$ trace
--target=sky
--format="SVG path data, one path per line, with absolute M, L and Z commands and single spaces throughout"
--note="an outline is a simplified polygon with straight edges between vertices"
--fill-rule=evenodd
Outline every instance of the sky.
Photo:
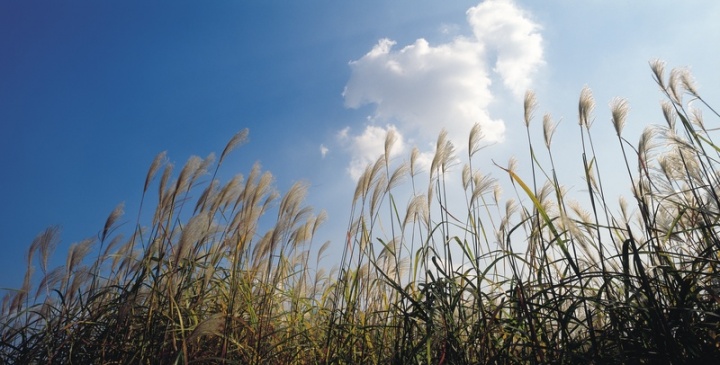
M 535 131 L 541 134 L 541 114 L 550 113 L 560 124 L 555 140 L 564 149 L 577 149 L 577 102 L 581 88 L 590 86 L 596 101 L 596 144 L 616 143 L 607 105 L 615 96 L 627 98 L 631 108 L 625 134 L 633 142 L 646 125 L 664 123 L 658 102 L 662 99 L 647 63 L 656 58 L 671 67 L 690 67 L 701 93 L 711 104 L 720 105 L 720 70 L 720 3 L 710 0 L 635 2 L 631 1 L 503 0 L 438 2 L 429 0 L 301 1 L 245 1 L 1 2 L 0 12 L 0 288 L 20 287 L 24 272 L 26 252 L 34 237 L 50 225 L 60 225 L 63 235 L 54 257 L 60 265 L 70 244 L 98 234 L 113 207 L 124 201 L 127 222 L 135 219 L 147 169 L 156 154 L 167 150 L 169 161 L 181 166 L 190 156 L 221 152 L 228 140 L 243 127 L 250 130 L 249 143 L 234 152 L 222 168 L 221 179 L 248 172 L 256 161 L 275 175 L 277 188 L 285 190 L 298 180 L 310 183 L 308 203 L 329 213 L 321 239 L 343 243 L 355 181 L 365 165 L 381 153 L 385 133 L 392 129 L 399 137 L 393 156 L 405 156 L 416 145 L 427 162 L 439 131 L 444 128 L 459 147 L 465 143 L 470 127 L 479 122 L 486 137 L 486 171 L 499 178 L 505 176 L 491 162 L 527 156 L 522 104 L 526 89 L 534 89 L 539 105 Z M 561 154 L 568 178 L 579 178 L 577 154 Z M 613 176 L 613 153 L 607 149 L 608 175 Z

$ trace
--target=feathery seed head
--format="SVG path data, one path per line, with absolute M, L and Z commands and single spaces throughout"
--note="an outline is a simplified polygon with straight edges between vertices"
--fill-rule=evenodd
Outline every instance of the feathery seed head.
M 462 170 L 462 174 L 461 178 L 463 187 L 464 190 L 468 190 L 471 179 L 471 175 L 470 165 L 465 163 Z
M 506 202 L 505 207 L 505 216 L 508 220 L 515 214 L 516 214 L 519 208 L 517 203 L 516 200 L 512 199 L 508 199 Z
M 589 211 L 586 210 L 578 201 L 574 200 L 570 200 L 568 206 L 569 204 L 570 209 L 578 216 L 579 220 L 585 223 L 591 223 L 592 221 L 592 217 Z
M 685 68 L 682 68 L 679 75 L 681 83 L 684 89 L 694 96 L 699 98 L 699 94 L 697 90 L 694 78 L 689 70 Z
M 194 245 L 198 245 L 208 236 L 211 223 L 210 215 L 206 212 L 202 212 L 191 218 L 187 225 L 183 227 L 177 247 L 175 248 L 174 259 L 175 264 L 188 257 L 189 254 Z
M 515 172 L 517 168 L 518 161 L 517 160 L 514 156 L 511 156 L 508 162 L 507 169 L 508 170 L 512 172 Z
M 114 271 L 121 259 L 124 259 L 133 256 L 132 251 L 134 247 L 134 240 L 131 239 L 121 246 L 116 252 L 112 254 L 113 259 L 111 265 L 111 271 Z M 146 252 L 149 253 L 155 253 L 155 251 L 159 245 L 158 239 L 154 239 L 154 240 L 150 242 L 149 246 Z
M 218 200 L 217 189 L 219 182 L 217 179 L 213 179 L 203 191 L 199 198 L 198 198 L 194 209 L 194 213 L 196 213 L 200 210 L 204 210 L 209 204 L 211 208 L 215 205 L 213 203 Z
M 259 201 L 261 197 L 266 196 L 276 196 L 272 194 L 274 193 L 272 185 L 274 180 L 274 176 L 269 171 L 265 171 L 261 176 L 255 188 L 253 202 Z M 271 199 L 274 200 L 275 198 Z
M 225 324 L 225 318 L 218 314 L 216 314 L 205 320 L 199 323 L 188 337 L 187 340 L 188 342 L 196 340 L 202 336 L 209 335 L 217 335 L 221 334 Z
M 493 191 L 493 199 L 496 205 L 497 204 L 501 201 L 500 200 L 502 195 L 502 188 L 499 184 L 495 184 Z
M 352 199 L 353 204 L 361 197 L 365 197 L 368 192 L 369 180 L 372 166 L 368 164 L 356 183 L 356 188 L 353 197 L 353 201 Z
M 160 180 L 158 196 L 162 199 L 163 195 L 164 197 L 166 187 L 169 180 L 171 176 L 174 166 L 174 164 L 170 163 L 166 165 Z
M 183 167 L 177 179 L 176 184 L 175 191 L 178 193 L 190 188 L 192 181 L 192 177 L 196 175 L 197 170 L 201 167 L 202 161 L 198 156 L 191 156 Z
M 383 171 L 387 161 L 384 155 L 378 158 L 372 168 L 371 173 L 369 177 L 369 184 L 373 184 L 379 177 Z
M 480 150 L 480 141 L 484 136 L 482 132 L 482 128 L 480 124 L 476 123 L 472 128 L 470 132 L 469 139 L 469 146 L 468 153 L 471 158 L 476 152 Z
M 43 291 L 47 294 L 53 289 L 58 289 L 57 284 L 61 282 L 64 274 L 64 267 L 58 266 L 45 274 L 38 286 L 35 295 L 36 300 Z
M 473 182 L 474 188 L 472 194 L 471 201 L 471 205 L 478 199 L 486 193 L 495 188 L 497 180 L 489 176 L 484 175 L 477 170 L 473 175 Z
M 419 219 L 421 223 L 426 223 L 428 218 L 427 217 L 428 213 L 427 206 L 427 200 L 425 195 L 415 195 L 412 199 L 408 205 L 403 223 L 404 228 L 409 222 L 415 222 Z
M 418 148 L 417 147 L 413 147 L 410 158 L 410 173 L 411 177 L 415 176 L 419 171 L 417 171 L 417 160 L 420 156 L 420 152 Z
M 103 261 L 108 258 L 110 254 L 118 245 L 124 241 L 124 236 L 122 235 L 116 235 L 106 246 L 106 247 L 103 253 L 102 252 L 102 257 Z M 138 235 L 142 230 L 141 228 L 134 233 L 134 236 Z M 130 239 L 130 242 L 134 242 L 136 238 L 134 237 Z
M 534 112 L 537 106 L 536 96 L 533 90 L 529 90 L 525 92 L 524 105 L 524 120 L 526 127 L 529 127 L 530 122 L 533 117 Z
M 664 100 L 661 104 L 661 109 L 662 107 L 664 117 L 670 129 L 674 130 L 675 128 L 677 116 L 676 112 L 673 106 L 670 102 Z
M 555 196 L 553 193 L 559 190 L 559 194 L 561 198 L 564 196 L 565 188 L 561 186 L 557 188 L 551 181 L 546 181 L 541 188 L 537 195 L 537 198 L 546 211 L 550 211 L 555 205 L 551 198 Z
M 673 180 L 675 176 L 672 161 L 667 155 L 663 155 L 663 156 L 658 157 L 657 162 L 658 160 L 658 165 L 665 178 L 669 180 Z
M 108 233 L 112 227 L 116 222 L 124 213 L 124 202 L 120 202 L 122 203 L 118 204 L 108 217 L 105 223 L 101 236 L 101 242 L 104 242 L 107 237 Z
M 442 161 L 441 167 L 443 172 L 446 172 L 450 166 L 450 164 L 453 160 L 455 156 L 455 150 L 454 146 L 451 141 L 448 140 L 445 144 L 444 147 L 445 151 L 442 155 L 446 158 Z
M 327 212 L 325 210 L 321 210 L 315 218 L 314 222 L 313 233 L 317 231 L 317 230 L 328 218 Z
M 88 266 L 82 266 L 75 269 L 73 273 L 73 277 L 68 288 L 65 299 L 68 302 L 72 302 L 78 292 L 83 284 L 87 282 L 91 277 L 90 272 Z
M 599 190 L 599 187 L 597 179 L 595 174 L 595 170 L 592 168 L 588 168 L 586 171 L 587 175 L 587 179 L 588 178 L 591 185 L 595 190 Z M 590 162 L 591 166 L 594 162 Z
M 196 178 L 208 172 L 209 167 L 212 165 L 215 160 L 215 154 L 211 152 L 201 163 L 199 168 L 195 171 L 194 178 Z
M 327 240 L 329 241 L 324 242 L 319 249 L 316 256 L 316 261 L 318 262 L 323 258 L 323 254 L 327 249 L 329 246 L 331 242 L 331 241 Z M 318 271 L 324 270 L 321 268 Z
M 691 106 L 689 115 L 690 119 L 690 122 L 702 130 L 705 130 L 703 119 L 702 110 L 698 108 L 694 107 L 692 107 Z
M 93 238 L 89 238 L 84 240 L 79 243 L 72 244 L 69 250 L 66 262 L 66 271 L 67 275 L 73 272 L 77 264 L 80 263 L 89 252 L 93 243 L 95 242 Z
M 684 69 L 679 68 L 675 68 L 671 70 L 669 79 L 668 83 L 669 95 L 672 101 L 677 104 L 681 105 L 683 101 L 683 97 L 682 99 L 684 89 L 683 80 Z
M 407 174 L 409 170 L 408 164 L 405 162 L 403 162 L 394 170 L 388 182 L 386 190 L 388 192 L 392 189 L 400 184 L 403 180 L 403 179 Z
M 557 124 L 553 123 L 552 117 L 549 113 L 544 115 L 543 120 L 543 132 L 545 144 L 549 150 L 551 144 L 552 138 L 557 127 Z
M 443 128 L 439 135 L 437 140 L 435 152 L 431 165 L 430 172 L 431 180 L 434 173 L 439 172 L 441 167 L 444 167 L 444 163 L 449 159 L 447 155 L 448 150 L 446 146 L 449 142 L 447 139 L 447 131 Z
M 295 182 L 282 199 L 280 206 L 280 210 L 285 213 L 294 214 L 304 199 L 307 193 L 308 188 L 308 184 L 305 182 Z
M 234 135 L 228 143 L 222 153 L 218 162 L 218 164 L 221 164 L 227 154 L 231 152 L 235 148 L 240 145 L 246 142 L 249 132 L 248 128 L 245 128 Z
M 148 188 L 150 183 L 156 174 L 158 170 L 161 165 L 166 159 L 166 151 L 163 151 L 156 156 L 151 164 L 151 165 L 146 176 L 143 192 L 146 192 Z
M 371 196 L 370 205 L 370 214 L 373 215 L 375 214 L 376 210 L 380 205 L 380 203 L 385 194 L 387 183 L 387 178 L 384 174 L 380 174 L 377 178 L 375 183 L 373 187 L 373 192 Z
M 592 122 L 592 113 L 595 107 L 595 102 L 592 93 L 591 89 L 586 85 L 581 91 L 580 95 L 579 104 L 579 124 L 587 129 L 591 128 Z
M 60 228 L 57 226 L 53 226 L 46 229 L 39 235 L 35 237 L 28 251 L 27 264 L 30 268 L 35 252 L 40 252 L 40 265 L 43 272 L 47 272 L 47 264 L 49 257 L 52 253 L 60 240 L 59 238 Z
M 651 69 L 653 73 L 653 76 L 657 84 L 663 89 L 665 89 L 664 76 L 665 64 L 666 63 L 658 59 L 656 59 L 650 62 Z
M 396 142 L 398 138 L 396 133 L 394 129 L 390 128 L 387 132 L 384 145 L 384 151 L 386 162 L 386 163 L 389 162 L 390 158 L 390 154 L 393 146 Z
M 652 157 L 650 154 L 652 150 L 658 146 L 658 144 L 653 137 L 657 134 L 657 129 L 651 126 L 647 126 L 643 131 L 640 137 L 638 145 L 638 149 L 639 157 L 642 167 L 643 171 L 646 167 L 648 159 Z
M 626 120 L 629 109 L 628 103 L 626 99 L 618 98 L 614 98 L 610 104 L 612 118 L 612 122 L 618 136 L 620 136 L 625 125 Z
M 670 141 L 672 147 L 663 157 L 663 166 L 661 166 L 664 174 L 666 170 L 671 179 L 686 181 L 696 178 L 702 181 L 702 174 L 700 166 L 695 153 L 691 148 L 687 142 L 681 140 L 679 136 Z
M 31 278 L 34 272 L 35 268 L 31 265 L 26 272 L 24 277 L 23 284 L 20 290 L 16 291 L 9 309 L 8 312 L 18 312 L 22 309 L 31 287 Z
M 638 195 L 637 196 L 642 198 L 643 200 L 647 201 L 648 198 L 652 198 L 652 190 L 651 183 L 649 179 L 638 179 L 638 181 L 636 185 L 636 191 Z

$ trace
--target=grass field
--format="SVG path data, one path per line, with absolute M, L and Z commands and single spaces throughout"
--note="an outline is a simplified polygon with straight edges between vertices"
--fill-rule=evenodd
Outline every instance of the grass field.
M 218 158 L 192 158 L 176 174 L 162 153 L 153 161 L 143 186 L 143 208 L 155 206 L 150 222 L 137 220 L 128 237 L 117 233 L 122 205 L 110 214 L 98 240 L 83 241 L 70 247 L 65 265 L 53 269 L 48 264 L 60 230 L 51 226 L 30 244 L 25 282 L 3 298 L 0 321 L 0 362 L 22 364 L 151 364 L 155 363 L 284 364 L 444 364 L 708 363 L 720 361 L 720 230 L 719 147 L 712 138 L 719 116 L 697 93 L 687 70 L 674 69 L 666 76 L 663 62 L 652 62 L 652 72 L 666 99 L 662 106 L 667 125 L 647 127 L 636 144 L 621 135 L 629 106 L 622 98 L 611 102 L 612 126 L 617 134 L 617 146 L 625 158 L 618 167 L 631 189 L 626 199 L 606 196 L 599 165 L 611 162 L 597 160 L 591 131 L 595 104 L 590 89 L 582 90 L 578 104 L 580 149 L 574 152 L 584 165 L 585 206 L 568 193 L 555 174 L 552 137 L 555 125 L 548 115 L 542 119 L 544 135 L 539 144 L 528 128 L 534 122 L 535 96 L 528 92 L 524 105 L 529 153 L 523 160 L 531 173 L 521 177 L 513 161 L 496 168 L 497 178 L 474 168 L 482 144 L 482 130 L 473 128 L 462 156 L 442 133 L 429 171 L 419 173 L 417 149 L 403 162 L 387 158 L 396 136 L 388 134 L 384 154 L 358 180 L 345 239 L 343 251 L 333 269 L 317 264 L 327 245 L 312 239 L 326 216 L 303 204 L 307 186 L 299 182 L 281 195 L 273 188 L 273 176 L 257 167 L 224 183 L 215 178 L 227 154 L 246 140 L 247 130 L 236 134 Z M 446 197 L 460 190 L 466 199 L 460 206 Z M 499 179 L 515 189 L 501 193 Z M 700 110 L 711 116 L 706 122 Z

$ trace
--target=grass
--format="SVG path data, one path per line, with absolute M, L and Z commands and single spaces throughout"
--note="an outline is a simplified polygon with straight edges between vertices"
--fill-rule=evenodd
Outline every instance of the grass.
M 384 154 L 362 174 L 355 191 L 345 242 L 338 264 L 328 273 L 318 262 L 329 243 L 319 244 L 313 237 L 326 216 L 302 204 L 308 186 L 298 182 L 282 195 L 273 188 L 273 176 L 257 167 L 224 183 L 215 178 L 224 158 L 247 138 L 247 130 L 235 135 L 218 159 L 192 157 L 174 178 L 173 168 L 161 153 L 152 164 L 143 187 L 143 207 L 153 185 L 158 189 L 151 222 L 137 222 L 127 238 L 120 234 L 121 205 L 111 213 L 98 238 L 71 246 L 65 265 L 51 269 L 47 264 L 59 239 L 57 226 L 44 231 L 29 245 L 27 274 L 20 289 L 5 294 L 0 314 L 0 359 L 1 363 L 52 364 L 81 363 L 356 364 L 560 364 L 589 363 L 672 364 L 720 361 L 719 190 L 718 161 L 720 150 L 696 105 L 720 117 L 698 94 L 687 71 L 674 68 L 666 79 L 663 62 L 652 62 L 652 72 L 667 100 L 662 106 L 667 125 L 647 127 L 636 145 L 622 137 L 629 104 L 621 98 L 611 102 L 612 122 L 625 163 L 620 166 L 633 190 L 617 204 L 606 195 L 591 132 L 594 104 L 590 89 L 582 90 L 578 105 L 580 150 L 586 196 L 573 196 L 557 179 L 552 137 L 556 126 L 548 114 L 543 119 L 543 138 L 540 145 L 529 131 L 536 107 L 535 96 L 528 92 L 525 102 L 529 174 L 521 177 L 514 160 L 496 170 L 513 187 L 510 198 L 503 197 L 498 180 L 472 166 L 482 148 L 482 130 L 477 126 L 471 131 L 467 147 L 456 149 L 442 132 L 429 171 L 420 173 L 417 150 L 405 161 L 391 161 L 388 157 L 396 136 L 388 133 Z M 41 279 L 33 286 L 35 266 Z M 464 202 L 450 197 L 462 191 Z

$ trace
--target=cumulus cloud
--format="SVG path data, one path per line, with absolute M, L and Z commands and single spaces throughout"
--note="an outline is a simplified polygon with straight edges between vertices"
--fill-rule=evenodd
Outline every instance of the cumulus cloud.
M 496 50 L 497 56 L 494 69 L 501 77 L 505 86 L 514 93 L 517 98 L 522 97 L 531 84 L 531 76 L 543 62 L 542 37 L 538 32 L 540 27 L 528 18 L 524 12 L 509 1 L 494 0 L 484 2 L 477 6 L 469 9 L 467 13 L 468 22 L 472 27 L 475 38 L 478 42 Z
M 353 156 L 347 170 L 351 177 L 356 180 L 361 176 L 367 166 L 375 162 L 379 156 L 383 153 L 386 136 L 391 131 L 397 134 L 397 139 L 393 145 L 389 152 L 390 158 L 397 156 L 405 151 L 405 143 L 402 136 L 397 132 L 397 128 L 391 124 L 385 127 L 373 126 L 367 126 L 362 134 L 354 136 L 349 135 L 349 128 L 344 129 L 338 133 L 338 138 L 342 143 L 347 145 L 353 152 Z
M 445 126 L 451 134 L 466 134 L 475 122 L 483 123 L 486 136 L 493 140 L 500 140 L 505 129 L 501 121 L 491 119 L 486 110 L 492 98 L 489 88 L 491 82 L 482 59 L 482 44 L 459 37 L 451 43 L 432 47 L 423 38 L 397 51 L 393 50 L 395 42 L 383 38 L 372 50 L 359 60 L 351 62 L 352 74 L 344 92 L 346 107 L 356 108 L 366 104 L 375 104 L 375 109 L 372 120 L 399 123 L 404 132 L 427 132 L 426 138 L 436 135 L 440 125 Z
M 346 138 L 358 142 L 351 145 L 353 157 L 349 171 L 358 161 L 373 160 L 381 153 L 385 134 L 379 135 L 388 128 L 394 128 L 399 136 L 405 135 L 407 139 L 431 142 L 443 127 L 447 130 L 451 141 L 461 149 L 474 123 L 480 123 L 486 142 L 500 142 L 504 139 L 505 126 L 503 120 L 490 117 L 488 109 L 493 100 L 492 76 L 496 75 L 507 89 L 520 99 L 531 83 L 532 75 L 542 63 L 542 38 L 539 32 L 539 26 L 510 0 L 488 0 L 467 10 L 467 20 L 473 31 L 473 35 L 459 36 L 447 43 L 432 45 L 422 38 L 411 44 L 397 49 L 395 40 L 382 39 L 364 56 L 350 63 L 352 73 L 343 93 L 346 107 L 355 108 L 365 105 L 374 105 L 374 111 L 364 132 L 354 137 L 346 134 Z M 378 138 L 372 143 L 370 138 Z

